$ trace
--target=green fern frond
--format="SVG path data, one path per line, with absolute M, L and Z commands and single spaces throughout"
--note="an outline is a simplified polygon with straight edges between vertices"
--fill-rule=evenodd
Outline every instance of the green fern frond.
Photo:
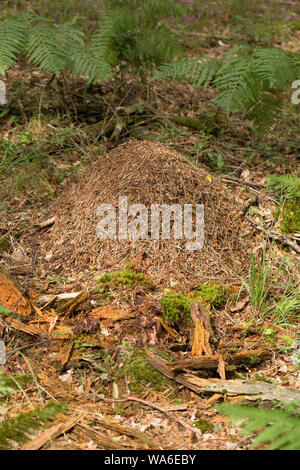
M 220 60 L 210 57 L 203 57 L 190 60 L 179 61 L 173 64 L 164 64 L 158 67 L 157 72 L 153 75 L 153 80 L 164 79 L 168 79 L 176 81 L 186 81 L 197 87 L 203 86 L 205 90 L 215 77 L 222 63 Z
M 29 412 L 20 414 L 15 418 L 9 419 L 0 423 L 0 449 L 10 449 L 12 441 L 22 445 L 30 436 L 34 430 L 37 430 L 55 419 L 56 416 L 61 412 L 67 409 L 67 405 L 54 402 L 49 402 L 43 407 L 39 406 Z
M 97 57 L 93 51 L 89 51 L 83 48 L 73 50 L 72 61 L 72 69 L 74 77 L 85 77 L 89 85 L 95 82 L 103 83 L 114 76 L 113 75 L 111 66 L 102 58 Z
M 13 377 L 8 374 L 4 373 L 2 369 L 0 367 L 0 397 L 10 396 L 13 392 L 19 391 L 19 387 L 28 383 L 32 378 L 30 374 L 19 374 Z
M 48 23 L 37 23 L 28 33 L 26 48 L 27 54 L 34 65 L 38 65 L 42 70 L 53 73 L 58 76 L 62 72 L 71 66 L 70 48 L 73 49 L 75 44 L 79 48 L 82 44 L 82 35 L 81 31 L 69 25 L 53 25 L 47 22 Z
M 276 87 L 284 91 L 292 82 L 298 78 L 299 69 L 296 65 L 293 54 L 287 51 L 276 48 L 260 48 L 255 53 L 255 62 L 254 69 L 260 78 L 268 83 L 271 88 Z
M 104 60 L 113 66 L 120 64 L 124 68 L 124 64 L 140 74 L 140 70 L 146 67 L 152 69 L 154 65 L 159 65 L 173 59 L 175 56 L 180 54 L 180 49 L 179 44 L 170 31 L 163 23 L 163 19 L 172 16 L 177 16 L 183 11 L 181 7 L 175 4 L 171 0 L 139 1 L 127 0 L 123 2 L 118 1 L 109 2 L 110 7 L 106 12 L 101 22 L 99 31 L 97 31 L 93 40 L 93 51 L 97 57 Z
M 153 79 L 185 80 L 197 87 L 202 86 L 206 87 L 212 83 L 219 92 L 218 96 L 211 100 L 215 103 L 229 115 L 232 112 L 241 112 L 248 111 L 256 127 L 262 132 L 266 132 L 275 121 L 278 116 L 281 106 L 278 98 L 280 93 L 285 90 L 299 77 L 300 69 L 300 63 L 299 54 L 275 48 L 267 48 L 253 49 L 249 46 L 244 44 L 234 47 L 225 54 L 222 62 L 215 59 L 206 57 L 178 62 L 174 64 L 165 64 L 159 67 L 158 72 L 154 75 Z
M 161 17 L 166 18 L 172 17 L 175 18 L 181 16 L 185 13 L 185 8 L 181 5 L 179 3 L 175 3 L 171 0 L 146 0 L 141 2 L 140 13 L 147 23 L 153 25 L 157 24 L 157 18 Z
M 255 104 L 251 110 L 250 116 L 252 117 L 254 124 L 262 133 L 266 133 L 273 124 L 278 117 L 281 107 L 279 100 L 269 92 L 261 90 L 259 90 L 257 95 Z
M 277 449 L 286 450 L 300 450 L 300 415 L 296 408 L 294 413 L 279 409 L 271 410 L 267 410 L 231 404 L 222 404 L 217 407 L 223 413 L 231 418 L 235 421 L 239 421 L 239 425 L 243 428 L 242 433 L 247 436 L 255 432 L 259 433 L 253 442 L 252 447 L 261 444 L 269 444 L 268 449 L 273 450 Z
M 227 114 L 233 111 L 241 111 L 250 107 L 255 103 L 256 95 L 259 90 L 258 83 L 253 73 L 254 60 L 253 55 L 243 54 L 242 55 L 234 56 L 229 62 L 225 62 L 223 66 L 218 70 L 218 74 L 214 82 L 217 89 L 220 93 L 213 101 L 226 111 Z
M 274 186 L 274 188 L 282 193 L 286 199 L 295 199 L 300 198 L 300 177 L 296 175 L 288 174 L 282 175 L 278 175 L 274 174 L 267 177 L 267 180 L 270 185 Z
M 11 67 L 16 63 L 17 56 L 22 49 L 24 41 L 24 23 L 18 19 L 14 17 L 9 17 L 0 19 L 0 74 L 4 76 L 6 70 Z

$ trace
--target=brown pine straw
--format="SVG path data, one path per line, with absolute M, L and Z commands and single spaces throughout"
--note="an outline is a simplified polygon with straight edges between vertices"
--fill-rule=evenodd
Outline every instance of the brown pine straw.
M 233 260 L 243 269 L 248 256 L 247 244 L 241 234 L 242 221 L 239 208 L 233 196 L 221 183 L 168 146 L 153 142 L 130 140 L 104 156 L 100 156 L 91 167 L 86 168 L 70 186 L 62 189 L 48 215 L 56 216 L 56 223 L 45 232 L 41 232 L 34 248 L 47 272 L 59 264 L 62 275 L 82 272 L 91 265 L 96 265 L 99 271 L 113 271 L 123 266 L 125 262 L 134 262 L 139 269 L 147 272 L 163 285 L 173 281 L 181 283 L 188 279 L 214 277 L 230 277 L 235 269 Z M 150 210 L 151 204 L 204 204 L 205 216 L 205 241 L 203 249 L 196 251 L 188 251 L 185 246 L 186 240 L 99 240 L 96 235 L 96 226 L 99 219 L 95 214 L 99 204 L 108 203 L 115 205 L 118 209 L 119 196 L 128 196 L 128 206 L 138 203 L 144 204 Z M 50 251 L 53 255 L 50 261 L 43 261 Z

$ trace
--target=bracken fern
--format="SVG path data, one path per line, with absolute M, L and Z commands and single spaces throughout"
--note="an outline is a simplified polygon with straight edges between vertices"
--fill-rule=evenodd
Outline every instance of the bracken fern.
M 257 446 L 260 444 L 268 444 L 268 450 L 300 450 L 300 420 L 299 403 L 292 406 L 285 410 L 283 409 L 267 410 L 232 404 L 223 404 L 216 407 L 223 413 L 231 418 L 235 421 L 239 421 L 239 426 L 243 428 L 242 434 L 248 436 L 254 432 L 258 432 L 258 436 L 253 441 L 251 447 Z

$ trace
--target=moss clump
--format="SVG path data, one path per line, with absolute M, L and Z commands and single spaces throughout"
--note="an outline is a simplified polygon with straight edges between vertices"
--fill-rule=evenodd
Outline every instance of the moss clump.
M 172 326 L 177 326 L 181 323 L 190 318 L 190 310 L 191 304 L 195 301 L 191 296 L 185 295 L 181 293 L 168 290 L 162 298 L 160 302 L 163 312 L 163 317 L 166 322 Z
M 129 382 L 129 387 L 131 392 L 139 392 L 144 387 L 151 385 L 157 391 L 164 391 L 172 382 L 151 366 L 149 364 L 146 359 L 145 351 L 141 350 L 133 349 L 124 362 L 124 366 L 115 372 L 116 377 L 122 378 L 126 376 Z
M 201 283 L 199 286 L 199 290 L 195 293 L 195 299 L 202 303 L 206 304 L 210 304 L 216 307 L 221 307 L 226 301 L 228 294 L 227 290 L 218 283 L 208 284 Z
M 9 248 L 10 244 L 10 236 L 8 235 L 3 236 L 5 237 L 0 238 L 0 252 L 6 251 Z
M 207 419 L 203 418 L 200 419 L 194 423 L 194 427 L 195 427 L 200 430 L 201 430 L 202 433 L 209 432 L 213 430 L 213 426 Z
M 284 204 L 282 213 L 281 232 L 284 234 L 286 234 L 300 231 L 300 199 L 289 201 Z
M 146 288 L 150 288 L 153 286 L 153 282 L 150 276 L 137 272 L 131 268 L 127 270 L 123 270 L 117 271 L 113 273 L 107 273 L 101 276 L 97 281 L 101 289 L 107 290 L 111 289 L 113 290 L 117 290 L 123 287 L 127 288 L 132 289 L 138 285 L 141 285 Z

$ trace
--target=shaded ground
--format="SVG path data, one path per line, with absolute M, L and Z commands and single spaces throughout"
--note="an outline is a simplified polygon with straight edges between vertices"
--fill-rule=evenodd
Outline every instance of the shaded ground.
M 186 83 L 153 82 L 144 87 L 132 76 L 126 77 L 126 89 L 111 83 L 85 91 L 85 83 L 67 77 L 67 86 L 47 74 L 31 70 L 22 64 L 8 72 L 8 92 L 13 99 L 1 123 L 1 151 L 9 165 L 1 167 L 0 234 L 0 262 L 20 284 L 19 289 L 31 302 L 31 309 L 21 312 L 17 292 L 8 312 L 1 312 L 0 329 L 9 356 L 3 372 L 16 378 L 21 373 L 28 373 L 28 381 L 1 395 L 0 422 L 7 420 L 50 401 L 67 403 L 70 408 L 48 422 L 52 435 L 36 441 L 40 431 L 26 437 L 27 444 L 9 442 L 11 447 L 70 449 L 247 449 L 251 444 L 212 406 L 218 402 L 245 399 L 231 394 L 198 393 L 150 367 L 145 356 L 145 348 L 171 362 L 211 356 L 218 363 L 209 368 L 185 367 L 177 372 L 180 377 L 187 373 L 204 380 L 251 380 L 300 390 L 299 368 L 293 358 L 299 327 L 299 310 L 287 317 L 276 316 L 272 309 L 263 312 L 255 309 L 242 285 L 241 274 L 246 280 L 249 263 L 248 241 L 252 246 L 257 260 L 261 260 L 265 234 L 271 230 L 281 234 L 281 219 L 274 215 L 279 205 L 278 194 L 265 183 L 268 173 L 296 173 L 299 160 L 299 111 L 287 103 L 281 120 L 268 136 L 259 137 L 246 117 L 237 115 L 228 120 L 209 101 L 215 90 L 195 90 Z M 148 205 L 153 202 L 208 202 L 211 216 L 208 222 L 209 237 L 204 260 L 177 256 L 178 246 L 129 245 L 118 248 L 110 244 L 100 247 L 94 243 L 95 208 L 110 196 L 116 197 L 123 193 Z M 220 57 L 237 39 L 277 45 L 292 50 L 299 50 L 299 28 L 286 33 L 263 26 L 254 31 L 250 22 L 240 30 L 232 13 L 225 11 L 220 18 L 208 11 L 201 13 L 201 31 L 194 10 L 180 33 L 180 40 L 192 58 L 200 54 Z M 293 232 L 277 240 L 273 250 L 273 273 L 283 264 L 269 295 L 277 303 L 283 295 L 285 282 L 299 283 L 299 253 L 287 241 L 299 248 L 299 234 Z M 169 323 L 161 303 L 166 287 L 180 294 L 181 307 L 191 309 L 190 300 L 200 301 L 212 324 L 191 322 Z M 200 284 L 217 285 L 227 292 L 222 301 L 198 294 Z M 296 12 L 276 3 L 272 11 L 287 25 L 296 25 Z M 122 269 L 122 276 L 97 283 L 99 276 Z M 75 293 L 75 298 L 62 300 L 57 295 Z M 38 225 L 55 216 L 56 220 L 45 227 Z M 174 182 L 174 169 L 178 171 L 178 182 Z M 99 265 L 98 248 L 104 255 Z M 232 224 L 230 237 L 225 224 Z M 127 144 L 129 138 L 137 139 L 134 144 Z M 142 153 L 143 167 L 137 164 Z M 163 169 L 157 179 L 157 166 Z M 257 14 L 249 5 L 250 15 Z

